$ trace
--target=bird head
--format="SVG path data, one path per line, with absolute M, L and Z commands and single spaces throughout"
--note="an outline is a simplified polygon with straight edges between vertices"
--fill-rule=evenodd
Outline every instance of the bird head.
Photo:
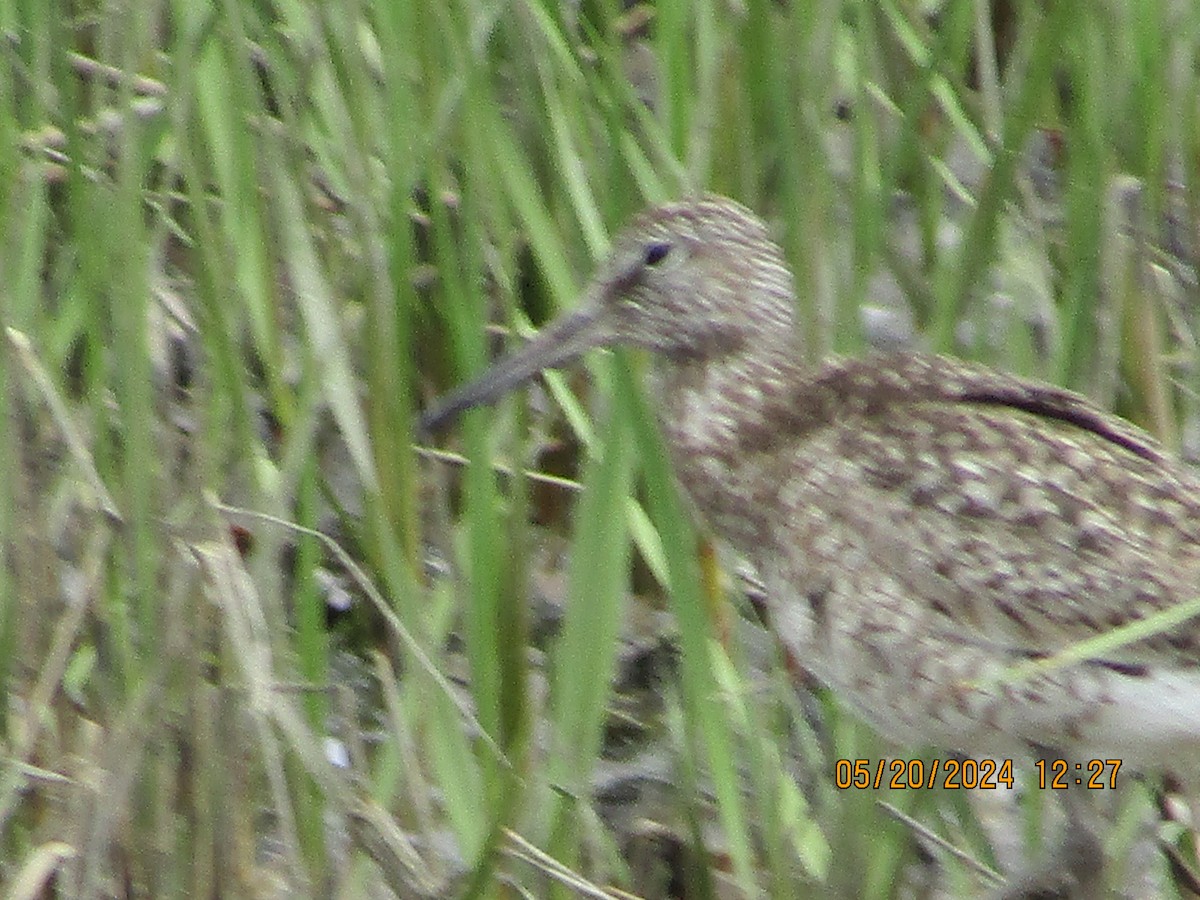
M 590 349 L 627 344 L 652 350 L 664 365 L 701 362 L 741 352 L 763 340 L 776 340 L 791 333 L 793 317 L 793 284 L 779 248 L 770 238 L 764 223 L 743 205 L 712 195 L 651 208 L 638 215 L 618 234 L 607 257 L 601 262 L 577 310 L 554 321 L 525 347 L 495 363 L 477 379 L 451 393 L 421 420 L 422 433 L 436 431 L 466 409 L 494 401 L 541 371 L 566 365 Z

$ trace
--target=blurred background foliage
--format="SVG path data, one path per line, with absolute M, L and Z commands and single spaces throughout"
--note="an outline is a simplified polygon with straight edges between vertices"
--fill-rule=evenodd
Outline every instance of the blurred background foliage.
M 702 564 L 628 359 L 601 359 L 467 420 L 441 447 L 413 443 L 416 410 L 575 300 L 614 228 L 643 205 L 709 189 L 736 197 L 768 218 L 794 270 L 811 358 L 899 344 L 955 353 L 1074 387 L 1145 426 L 1192 459 L 1199 453 L 1196 273 L 1199 7 L 1171 0 L 699 0 L 461 0 L 17 2 L 0 2 L 0 382 L 5 399 L 0 472 L 0 882 L 12 896 L 789 896 L 963 896 L 990 886 L 1056 825 L 1036 795 L 1016 807 L 958 795 L 838 791 L 833 760 L 888 753 L 818 688 L 786 672 L 754 615 L 755 591 L 730 568 L 722 583 Z M 1136 791 L 1119 806 L 1105 844 L 1134 857 L 1149 800 Z M 1172 890 L 1160 861 L 1150 863 L 1153 890 Z

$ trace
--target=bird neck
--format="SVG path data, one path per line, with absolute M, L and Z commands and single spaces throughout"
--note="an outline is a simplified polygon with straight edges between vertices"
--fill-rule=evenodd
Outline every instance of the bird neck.
M 682 440 L 685 444 L 735 441 L 738 429 L 747 422 L 755 420 L 787 382 L 792 382 L 803 367 L 802 347 L 794 334 L 786 331 L 783 337 L 777 332 L 730 344 L 725 352 L 669 358 L 655 356 L 652 371 L 652 390 L 658 403 L 659 417 L 670 439 Z
M 746 501 L 747 485 L 742 483 L 744 449 L 741 445 L 746 434 L 761 431 L 771 407 L 778 405 L 778 396 L 796 384 L 804 368 L 798 340 L 782 340 L 777 336 L 748 344 L 735 353 L 679 360 L 656 360 L 652 385 L 659 419 L 675 470 L 686 492 L 710 521 L 710 526 L 746 554 L 758 538 L 750 533 L 740 534 L 756 517 L 744 516 L 740 508 Z

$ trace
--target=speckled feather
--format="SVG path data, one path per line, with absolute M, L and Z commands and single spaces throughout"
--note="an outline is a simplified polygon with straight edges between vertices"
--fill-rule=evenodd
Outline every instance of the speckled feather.
M 423 424 L 435 429 L 465 407 L 488 401 L 545 367 L 561 365 L 591 347 L 625 343 L 655 350 L 652 391 L 677 474 L 696 511 L 712 531 L 752 563 L 767 584 L 773 627 L 795 662 L 814 673 L 885 733 L 905 743 L 998 754 L 1029 741 L 1087 755 L 1116 754 L 1144 767 L 1200 745 L 1200 619 L 1097 659 L 1014 683 L 995 680 L 1012 666 L 1196 597 L 1200 587 L 1200 478 L 1143 432 L 1073 393 L 947 358 L 906 353 L 806 366 L 794 326 L 792 278 L 760 219 L 730 200 L 710 197 L 651 209 L 629 223 L 590 285 L 579 312 L 546 330 L 533 344 L 446 400 Z

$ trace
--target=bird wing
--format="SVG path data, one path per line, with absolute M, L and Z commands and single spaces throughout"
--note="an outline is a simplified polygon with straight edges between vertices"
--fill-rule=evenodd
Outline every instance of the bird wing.
M 1040 656 L 1200 596 L 1200 479 L 1186 465 L 1165 453 L 1148 435 L 1073 393 L 939 358 L 906 356 L 829 365 L 811 384 L 790 423 L 792 441 L 785 452 L 779 444 L 759 456 L 765 483 L 776 485 L 777 517 L 788 522 L 767 552 L 796 584 L 817 585 L 855 571 L 883 573 L 909 603 L 905 616 L 919 619 L 919 628 L 952 640 L 1005 649 L 1015 657 Z M 1171 631 L 1117 650 L 1105 663 L 1125 667 L 1168 657 L 1185 666 L 1200 665 L 1200 620 L 1192 619 Z M 838 597 L 841 604 L 870 603 L 850 589 Z M 879 610 L 840 609 L 838 614 L 870 618 Z

